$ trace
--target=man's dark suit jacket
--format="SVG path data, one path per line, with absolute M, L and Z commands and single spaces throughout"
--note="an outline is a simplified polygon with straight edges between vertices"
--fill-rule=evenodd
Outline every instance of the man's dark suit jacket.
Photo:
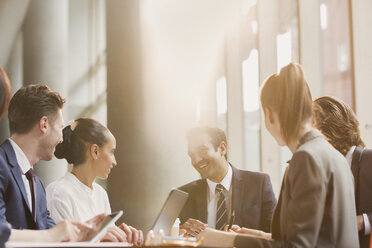
M 5 243 L 8 241 L 10 234 L 10 229 L 7 223 L 0 223 L 0 247 L 5 247 Z
M 370 224 L 372 225 L 372 149 L 364 149 L 360 147 L 356 147 L 353 154 L 352 162 L 351 166 L 352 172 L 354 176 L 355 188 L 356 205 L 357 211 L 357 215 L 367 214 Z M 363 229 L 359 234 L 360 247 L 365 248 L 369 247 L 370 236 L 365 234 Z
M 261 173 L 240 170 L 231 166 L 233 171 L 232 182 L 232 208 L 235 212 L 235 219 L 234 224 L 244 227 L 258 229 L 268 232 L 270 231 L 270 224 L 272 216 L 276 203 L 276 199 L 272 189 L 271 181 L 268 175 Z M 179 188 L 181 190 L 189 193 L 189 197 L 179 217 L 182 224 L 189 218 L 197 219 L 207 224 L 207 203 L 208 185 L 205 178 L 192 182 Z
M 15 153 L 8 139 L 0 147 L 0 222 L 7 222 L 11 224 L 14 229 L 48 229 L 54 226 L 55 224 L 54 220 L 49 215 L 46 204 L 46 197 L 45 190 L 39 178 L 36 177 L 37 190 L 36 205 L 37 210 L 36 223 L 33 218 L 32 213 L 29 207 L 25 186 L 23 182 L 21 169 L 17 161 Z

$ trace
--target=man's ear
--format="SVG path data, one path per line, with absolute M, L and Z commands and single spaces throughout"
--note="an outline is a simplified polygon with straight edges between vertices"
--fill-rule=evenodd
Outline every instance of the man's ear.
M 227 145 L 225 141 L 222 141 L 219 146 L 220 155 L 224 157 L 226 155 L 227 151 Z
M 49 121 L 47 116 L 43 116 L 39 121 L 39 129 L 42 133 L 46 133 L 48 128 L 49 122 Z
M 90 154 L 94 160 L 97 160 L 98 158 L 99 152 L 98 145 L 96 144 L 92 144 L 90 147 Z

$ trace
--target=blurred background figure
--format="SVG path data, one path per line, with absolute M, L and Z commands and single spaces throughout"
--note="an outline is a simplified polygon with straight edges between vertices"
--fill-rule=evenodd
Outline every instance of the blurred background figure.
M 357 217 L 359 236 L 360 248 L 369 248 L 372 218 L 372 200 L 370 196 L 372 195 L 372 167 L 370 166 L 372 162 L 372 149 L 365 149 L 365 145 L 360 135 L 360 127 L 358 119 L 352 109 L 344 102 L 332 96 L 320 97 L 313 101 L 313 122 L 314 126 L 321 131 L 328 141 L 331 144 L 341 153 L 346 157 L 354 177 L 355 189 L 355 199 L 357 211 Z

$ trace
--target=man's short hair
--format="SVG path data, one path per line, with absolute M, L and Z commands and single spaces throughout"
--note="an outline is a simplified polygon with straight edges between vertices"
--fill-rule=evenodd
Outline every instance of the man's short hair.
M 24 134 L 29 132 L 38 121 L 44 116 L 46 116 L 52 120 L 55 118 L 58 110 L 63 108 L 65 101 L 60 95 L 60 94 L 51 90 L 47 85 L 41 84 L 36 84 L 34 85 L 30 85 L 23 87 L 16 92 L 12 98 L 9 105 L 8 114 L 10 133 Z
M 334 97 L 328 96 L 324 96 L 313 101 L 313 123 L 314 127 L 321 131 L 323 135 L 327 138 L 328 142 L 334 146 L 337 150 L 345 156 L 352 146 L 360 146 L 364 148 L 365 145 L 360 136 L 359 123 L 353 110 L 344 102 Z
M 201 127 L 197 127 L 189 129 L 187 133 L 186 137 L 188 141 L 189 142 L 194 139 L 200 136 L 201 135 L 206 134 L 211 138 L 212 142 L 211 142 L 215 150 L 217 151 L 217 150 L 223 140 L 227 146 L 227 141 L 226 136 L 224 131 L 215 127 L 203 126 Z M 225 153 L 225 157 L 227 160 L 227 153 Z

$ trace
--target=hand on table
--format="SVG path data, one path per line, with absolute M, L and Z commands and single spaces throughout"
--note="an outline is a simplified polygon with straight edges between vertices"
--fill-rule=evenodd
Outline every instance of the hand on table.
M 80 230 L 78 227 L 71 222 L 66 220 L 63 220 L 49 230 L 46 230 L 47 234 L 44 238 L 49 239 L 45 241 L 58 242 L 74 242 L 79 240 Z
M 187 221 L 180 226 L 180 234 L 184 233 L 187 236 L 195 237 L 200 233 L 205 230 L 208 226 L 208 225 L 198 220 L 197 220 L 190 218 Z
M 125 232 L 117 226 L 113 225 L 108 228 L 105 235 L 101 238 L 100 242 L 126 242 L 127 240 L 127 236 Z
M 85 241 L 89 240 L 94 237 L 94 236 L 98 231 L 105 217 L 104 213 L 96 216 L 90 220 L 84 223 L 80 222 L 73 222 L 66 220 L 60 222 L 49 230 L 46 230 L 47 235 L 45 237 L 45 241 L 60 242 L 74 242 Z
M 250 235 L 251 236 L 261 238 L 270 240 L 271 238 L 271 233 L 267 233 L 259 230 L 244 228 L 244 227 L 242 228 L 237 225 L 232 225 L 231 229 L 228 230 L 228 226 L 225 226 L 224 231 L 226 231 L 234 233 Z
M 125 232 L 126 236 L 127 242 L 130 243 L 134 244 L 136 246 L 140 246 L 142 245 L 144 240 L 143 236 L 143 232 L 141 230 L 137 230 L 137 229 L 124 223 L 123 223 L 118 227 Z

